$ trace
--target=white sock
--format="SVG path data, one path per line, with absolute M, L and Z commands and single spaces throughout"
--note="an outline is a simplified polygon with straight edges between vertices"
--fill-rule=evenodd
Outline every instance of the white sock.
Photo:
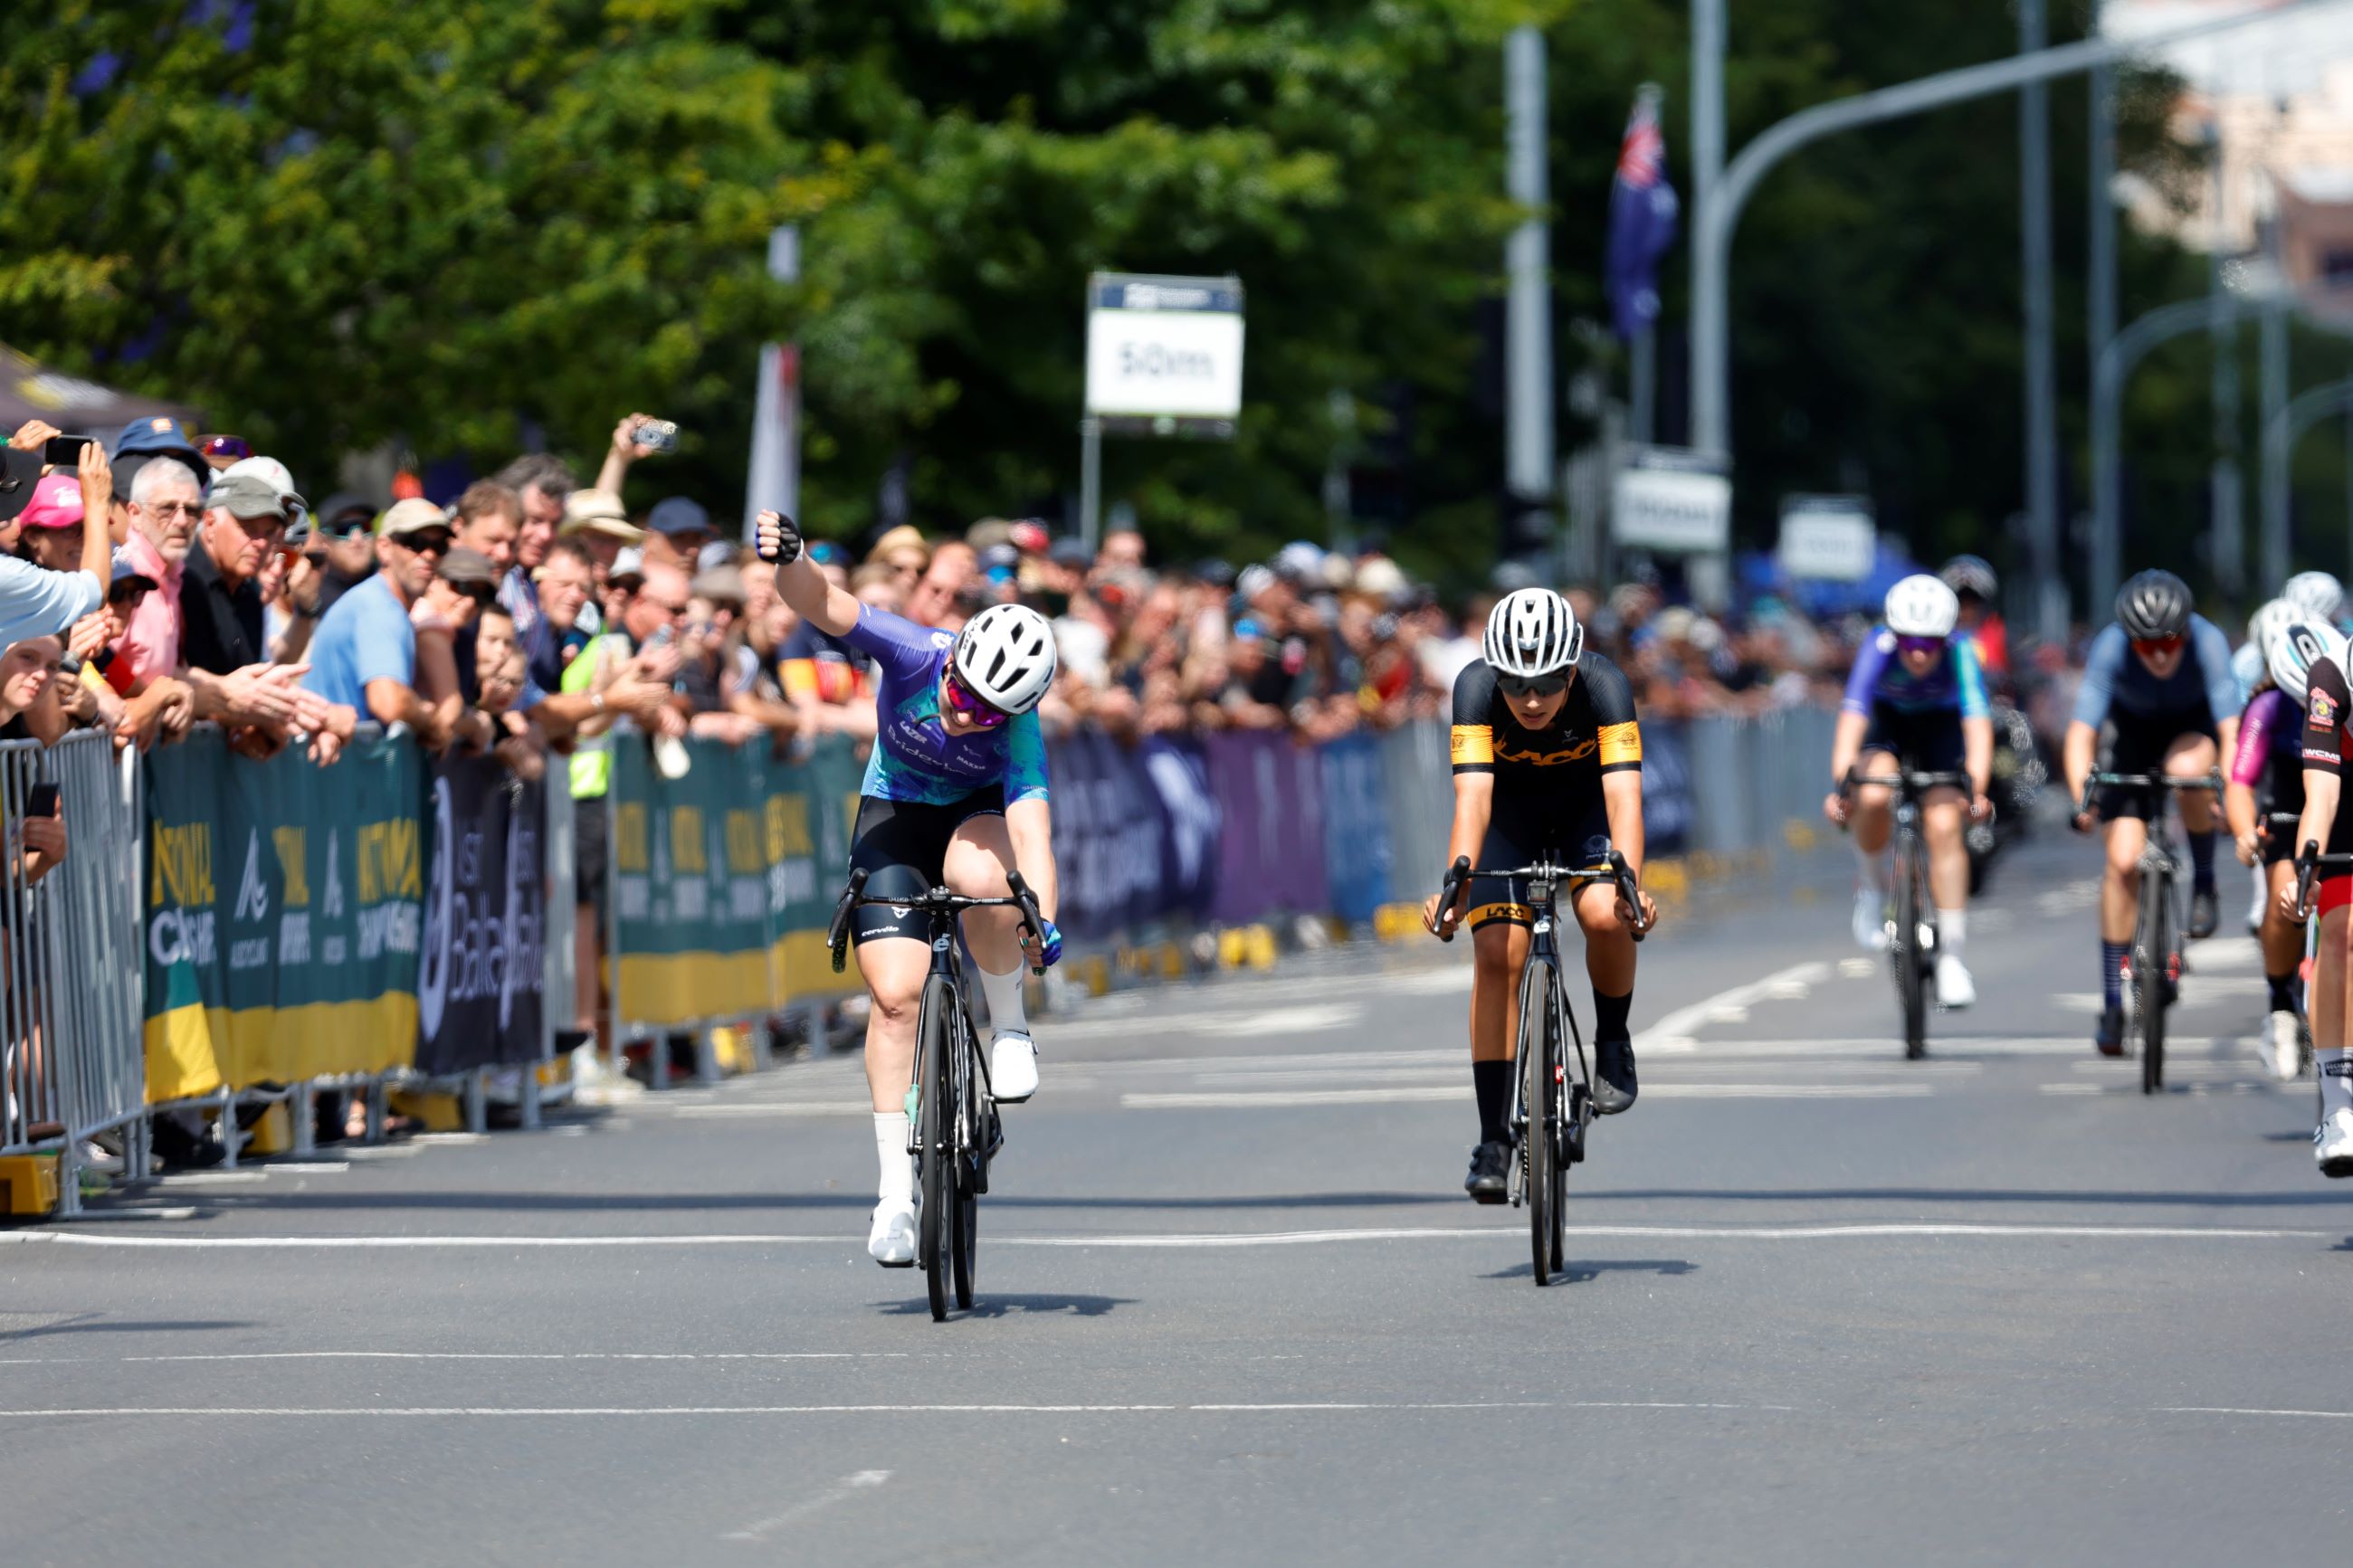
M 2316 1050 L 2321 1118 L 2324 1121 L 2339 1110 L 2353 1110 L 2353 1049 L 2337 1048 Z
M 1018 963 L 1015 970 L 1004 974 L 995 974 L 988 972 L 976 961 L 974 967 L 986 1000 L 991 1026 L 994 1032 L 1028 1034 L 1023 989 L 1023 967 Z
M 1883 851 L 1874 853 L 1863 850 L 1858 844 L 1855 847 L 1862 886 L 1871 891 L 1883 893 L 1886 889 L 1886 858 Z
M 884 1201 L 912 1202 L 914 1196 L 914 1171 L 908 1152 L 909 1121 L 905 1111 L 873 1112 L 873 1124 L 880 1176 L 878 1197 Z
M 1963 956 L 1966 945 L 1968 914 L 1966 910 L 1948 910 L 1939 909 L 1936 913 L 1937 944 L 1941 951 L 1957 960 Z

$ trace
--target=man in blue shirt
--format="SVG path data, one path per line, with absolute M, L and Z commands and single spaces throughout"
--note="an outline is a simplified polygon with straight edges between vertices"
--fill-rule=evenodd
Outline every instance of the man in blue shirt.
M 339 598 L 321 622 L 311 647 L 311 669 L 303 684 L 326 700 L 355 710 L 361 718 L 386 725 L 406 722 L 427 746 L 438 748 L 448 741 L 448 728 L 415 689 L 416 634 L 409 614 L 450 544 L 451 531 L 442 510 L 418 498 L 397 501 L 380 520 L 376 544 L 379 571 Z
M 2196 777 L 2213 773 L 2220 755 L 2235 751 L 2239 710 L 2229 640 L 2216 626 L 2193 613 L 2189 587 L 2171 573 L 2148 570 L 2126 582 L 2116 599 L 2116 620 L 2094 637 L 2063 744 L 2063 763 L 2071 796 L 2080 802 L 2094 769 L 2102 725 L 2113 722 L 2114 734 L 2102 772 Z M 2107 854 L 2101 904 L 2103 1016 L 2094 1042 L 2103 1055 L 2122 1055 L 2122 966 L 2135 927 L 2139 890 L 2138 861 L 2147 839 L 2147 824 L 2164 809 L 2161 791 L 2109 787 L 2073 819 L 2079 833 L 2104 822 Z M 2213 794 L 2200 790 L 2178 795 L 2193 873 L 2189 936 L 2204 939 L 2216 929 Z

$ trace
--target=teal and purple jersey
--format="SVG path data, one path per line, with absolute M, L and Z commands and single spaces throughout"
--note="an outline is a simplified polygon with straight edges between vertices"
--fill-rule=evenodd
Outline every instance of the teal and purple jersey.
M 1948 640 L 1943 656 L 1925 676 L 1915 677 L 1897 654 L 1899 637 L 1883 625 L 1874 627 L 1859 649 L 1841 704 L 1842 710 L 1866 716 L 1882 707 L 1908 715 L 1956 710 L 1963 719 L 1989 718 L 1990 713 L 1982 670 L 1972 638 L 1961 633 Z
M 1049 797 L 1047 759 L 1037 711 L 1017 715 L 997 729 L 950 735 L 939 716 L 939 678 L 955 641 L 952 634 L 928 629 L 896 615 L 862 605 L 858 622 L 839 640 L 874 658 L 878 675 L 878 735 L 860 791 L 868 798 L 951 805 L 993 784 L 1002 784 L 1005 803 Z

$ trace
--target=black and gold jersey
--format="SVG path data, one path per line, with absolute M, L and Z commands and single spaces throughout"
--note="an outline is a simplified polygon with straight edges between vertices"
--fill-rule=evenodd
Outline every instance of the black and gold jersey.
M 1527 729 L 1513 713 L 1498 688 L 1493 669 L 1482 659 L 1463 668 L 1454 685 L 1451 750 L 1453 772 L 1498 773 L 1500 787 L 1574 787 L 1615 771 L 1640 771 L 1641 744 L 1630 688 L 1623 673 L 1606 657 L 1588 651 L 1575 668 L 1577 675 L 1553 723 L 1541 730 Z

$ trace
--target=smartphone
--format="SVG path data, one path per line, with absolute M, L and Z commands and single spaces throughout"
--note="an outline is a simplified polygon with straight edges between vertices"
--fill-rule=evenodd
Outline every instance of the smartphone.
M 656 452 L 667 453 L 675 451 L 680 426 L 674 422 L 648 417 L 640 419 L 636 426 L 633 438 L 635 442 Z
M 82 437 L 58 436 L 47 439 L 44 446 L 43 463 L 55 468 L 76 468 L 79 464 L 83 448 L 92 444 L 90 438 Z
M 25 814 L 27 817 L 55 817 L 58 813 L 60 787 L 53 783 L 35 783 L 26 790 Z

